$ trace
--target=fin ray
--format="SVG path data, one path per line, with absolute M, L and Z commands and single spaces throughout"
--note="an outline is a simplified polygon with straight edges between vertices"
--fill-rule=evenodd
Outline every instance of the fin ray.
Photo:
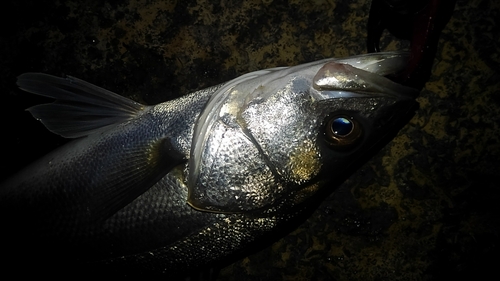
M 37 105 L 27 109 L 36 119 L 40 121 L 52 132 L 67 138 L 75 138 L 85 136 L 96 132 L 105 130 L 115 125 L 134 118 L 139 112 L 143 110 L 146 106 L 107 90 L 73 77 L 62 78 L 40 73 L 26 73 L 19 76 L 17 83 L 22 90 L 38 95 L 56 99 L 54 103 Z

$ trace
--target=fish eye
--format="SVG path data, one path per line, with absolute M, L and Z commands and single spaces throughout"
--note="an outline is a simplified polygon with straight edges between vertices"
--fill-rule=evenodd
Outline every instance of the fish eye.
M 362 128 L 360 124 L 356 120 L 353 116 L 345 115 L 335 115 L 327 117 L 324 129 L 324 135 L 326 140 L 332 148 L 341 150 L 350 148 L 357 143 L 357 141 L 361 138 L 362 132 Z

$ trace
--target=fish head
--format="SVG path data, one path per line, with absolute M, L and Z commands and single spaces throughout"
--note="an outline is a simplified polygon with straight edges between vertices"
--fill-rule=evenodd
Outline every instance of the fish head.
M 225 84 L 215 93 L 207 104 L 196 125 L 189 162 L 188 183 L 188 203 L 198 210 L 214 212 L 235 213 L 269 209 L 287 200 L 288 204 L 297 204 L 313 194 L 323 185 L 330 180 L 343 177 L 350 165 L 391 130 L 398 119 L 405 115 L 415 102 L 417 91 L 394 82 L 383 76 L 401 71 L 407 58 L 407 54 L 395 53 L 379 53 L 340 59 L 328 59 L 288 68 L 277 68 L 247 74 Z

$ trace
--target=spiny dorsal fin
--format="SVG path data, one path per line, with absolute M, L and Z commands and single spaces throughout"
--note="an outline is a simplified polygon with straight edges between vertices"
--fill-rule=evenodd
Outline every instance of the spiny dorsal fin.
M 27 109 L 35 118 L 43 123 L 47 129 L 54 133 L 67 138 L 77 138 L 108 129 L 110 127 L 131 119 L 135 117 L 145 106 L 122 96 L 79 79 L 72 77 L 62 78 L 40 73 L 25 73 L 18 77 L 17 85 L 23 90 L 31 93 L 56 99 L 54 103 L 37 105 Z

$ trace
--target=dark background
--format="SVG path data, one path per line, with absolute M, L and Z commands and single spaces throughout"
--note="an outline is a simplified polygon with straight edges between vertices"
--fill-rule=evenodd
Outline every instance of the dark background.
M 329 196 L 309 219 L 293 232 L 266 248 L 222 269 L 218 280 L 437 280 L 456 278 L 480 278 L 491 274 L 498 278 L 498 258 L 500 166 L 500 94 L 499 1 L 457 1 L 455 10 L 441 37 L 431 77 L 418 99 L 421 105 L 416 115 L 397 137 Z M 36 71 L 57 75 L 72 75 L 144 103 L 154 104 L 231 79 L 247 72 L 269 67 L 298 64 L 328 57 L 340 57 L 365 53 L 366 24 L 371 1 L 311 1 L 137 1 L 30 1 L 5 1 L 1 7 L 0 66 L 2 180 L 67 140 L 50 133 L 23 109 L 48 100 L 19 91 L 15 86 L 15 77 L 24 72 Z M 382 43 L 383 50 L 397 50 L 406 45 L 385 34 Z

